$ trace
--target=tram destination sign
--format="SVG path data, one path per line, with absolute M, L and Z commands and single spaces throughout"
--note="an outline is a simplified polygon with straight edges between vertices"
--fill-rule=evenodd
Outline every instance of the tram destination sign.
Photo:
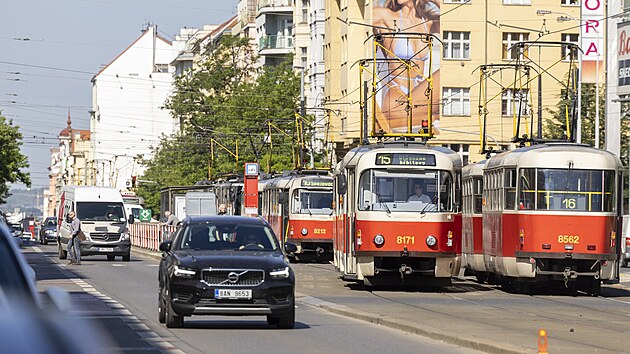
M 304 187 L 328 187 L 332 188 L 333 186 L 333 182 L 332 180 L 318 179 L 306 179 L 301 181 L 301 186 Z
M 436 162 L 435 155 L 430 154 L 408 153 L 377 153 L 375 165 L 399 165 L 422 166 L 436 166 Z

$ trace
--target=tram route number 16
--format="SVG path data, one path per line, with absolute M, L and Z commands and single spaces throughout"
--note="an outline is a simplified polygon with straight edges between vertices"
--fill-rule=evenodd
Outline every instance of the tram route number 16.
M 562 199 L 562 203 L 565 209 L 575 209 L 577 205 L 577 203 L 576 199 L 572 198 Z

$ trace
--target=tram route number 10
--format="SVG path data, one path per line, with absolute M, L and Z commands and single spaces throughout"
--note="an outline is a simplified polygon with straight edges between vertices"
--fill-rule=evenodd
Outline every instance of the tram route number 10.
M 415 236 L 397 236 L 396 239 L 397 244 L 414 244 L 415 242 Z

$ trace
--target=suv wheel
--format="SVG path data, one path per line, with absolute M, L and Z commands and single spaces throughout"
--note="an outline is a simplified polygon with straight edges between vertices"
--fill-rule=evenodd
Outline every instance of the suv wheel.
M 162 324 L 166 322 L 166 315 L 165 313 L 166 311 L 162 294 L 163 290 L 160 288 L 158 292 L 158 317 L 159 323 L 163 323 Z
M 110 261 L 110 262 L 115 260 L 115 256 L 113 255 L 107 255 L 107 260 Z
M 170 299 L 170 295 L 167 295 L 164 300 L 165 304 L 164 303 L 165 311 L 165 324 L 167 328 L 179 328 L 183 327 L 184 321 L 183 316 L 180 316 L 175 313 L 172 307 Z
M 125 262 L 129 262 L 130 260 L 130 254 L 127 254 L 122 256 L 122 260 Z
M 277 323 L 276 323 L 278 328 L 281 329 L 293 329 L 295 325 L 295 300 L 293 300 L 292 303 L 290 312 L 287 316 L 283 317 L 279 317 L 275 319 Z
M 59 259 L 63 260 L 67 258 L 67 251 L 63 250 L 63 247 L 61 242 L 58 242 L 58 253 Z

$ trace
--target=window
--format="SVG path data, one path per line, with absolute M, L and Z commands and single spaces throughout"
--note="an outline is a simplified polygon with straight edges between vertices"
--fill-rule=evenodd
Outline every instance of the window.
M 528 33 L 503 33 L 503 43 L 502 41 L 503 56 L 502 56 L 504 60 L 514 60 L 518 58 L 519 52 L 518 48 L 514 45 L 519 42 L 528 41 L 529 37 Z M 523 55 L 527 56 L 527 48 L 525 48 L 523 54 Z M 522 55 L 520 59 L 524 59 Z
M 470 116 L 470 92 L 469 88 L 450 88 L 446 87 L 443 88 L 442 101 L 443 107 L 442 114 L 445 116 Z
M 469 154 L 470 156 L 469 149 L 470 145 L 468 144 L 442 144 L 442 146 L 448 148 L 452 150 L 458 154 L 462 160 L 462 162 L 463 166 L 467 165 L 469 160 Z
M 529 89 L 516 90 L 508 89 L 502 93 L 502 115 L 507 116 L 515 114 L 520 111 L 520 115 L 531 115 L 531 108 L 529 104 L 529 97 L 528 99 Z
M 580 6 L 580 2 L 577 0 L 561 0 L 561 5 L 564 6 Z
M 573 60 L 577 60 L 578 51 L 577 47 L 570 47 L 566 45 L 562 45 L 562 59 L 566 61 L 573 59 Z M 574 34 L 564 33 L 561 37 L 563 42 L 567 42 L 579 45 L 578 41 L 579 39 L 579 34 Z
M 443 38 L 444 46 L 444 50 L 443 55 L 444 59 L 470 59 L 470 32 L 456 32 L 444 31 Z
M 300 47 L 301 61 L 301 65 L 304 71 L 305 70 L 306 70 L 308 64 L 307 61 L 308 57 L 307 56 L 307 47 Z
M 531 4 L 530 0 L 503 0 L 503 4 L 506 5 L 529 5 Z
M 505 210 L 514 210 L 515 208 L 516 193 L 517 175 L 515 169 L 506 169 L 504 172 L 504 178 L 505 196 L 504 200 L 506 204 L 504 206 Z
M 154 72 L 161 73 L 168 73 L 169 71 L 169 65 L 167 64 L 155 64 L 154 67 Z
M 307 0 L 302 0 L 302 22 L 304 22 L 304 23 L 308 22 L 309 16 L 309 1 Z

